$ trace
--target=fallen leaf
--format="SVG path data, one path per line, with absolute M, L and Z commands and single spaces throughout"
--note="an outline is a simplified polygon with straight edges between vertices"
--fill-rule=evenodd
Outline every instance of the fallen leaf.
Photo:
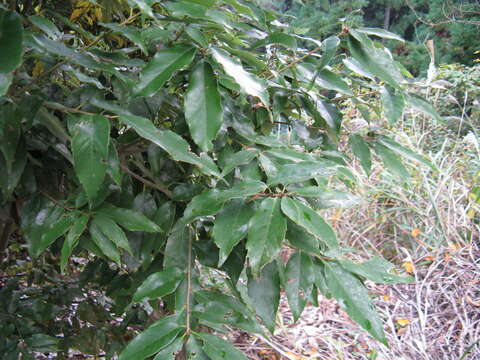
M 404 327 L 410 324 L 411 323 L 410 320 L 406 319 L 397 319 L 396 321 L 399 326 Z
M 411 231 L 411 235 L 415 238 L 417 237 L 421 234 L 421 230 L 417 228 L 415 228 Z
M 474 306 L 479 307 L 480 307 L 480 300 L 475 301 L 468 295 L 467 294 L 466 299 L 467 303 Z
M 413 274 L 415 270 L 414 268 L 414 264 L 412 262 L 408 261 L 402 263 L 402 266 L 408 274 Z

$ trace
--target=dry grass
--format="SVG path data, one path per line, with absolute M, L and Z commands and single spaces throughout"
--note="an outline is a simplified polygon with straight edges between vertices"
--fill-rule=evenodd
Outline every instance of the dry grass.
M 329 360 L 337 359 L 418 360 L 480 360 L 480 252 L 479 225 L 468 214 L 473 205 L 468 198 L 476 175 L 480 170 L 480 150 L 463 136 L 445 137 L 443 143 L 433 143 L 442 133 L 442 125 L 433 125 L 419 114 L 410 114 L 410 125 L 392 130 L 391 136 L 401 143 L 422 153 L 437 166 L 436 172 L 417 166 L 412 167 L 412 180 L 406 184 L 390 176 L 379 163 L 369 178 L 357 170 L 360 181 L 357 190 L 362 197 L 370 200 L 352 209 L 330 210 L 327 215 L 345 245 L 359 249 L 353 256 L 359 259 L 379 254 L 400 266 L 405 262 L 413 263 L 415 280 L 413 284 L 383 285 L 367 283 L 384 323 L 390 347 L 385 347 L 370 337 L 342 311 L 334 300 L 321 298 L 319 308 L 307 307 L 298 323 L 294 325 L 286 301 L 282 302 L 280 323 L 284 324 L 274 336 L 266 341 L 237 334 L 237 343 L 252 359 L 306 359 Z

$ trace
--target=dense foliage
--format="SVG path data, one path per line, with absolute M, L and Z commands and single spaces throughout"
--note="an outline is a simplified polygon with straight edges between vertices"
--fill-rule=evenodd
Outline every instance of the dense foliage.
M 401 121 L 405 107 L 412 106 L 439 121 L 434 108 L 411 91 L 417 84 L 406 79 L 409 75 L 378 39 L 403 40 L 396 35 L 381 29 L 343 27 L 337 35 L 317 39 L 297 35 L 276 18 L 275 14 L 240 0 L 130 1 L 115 0 L 77 1 L 69 4 L 63 1 L 14 1 L 0 8 L 0 55 L 0 87 L 0 151 L 2 287 L 0 291 L 0 351 L 3 359 L 33 358 L 40 352 L 53 352 L 66 359 L 70 350 L 123 359 L 174 359 L 245 359 L 244 355 L 215 334 L 232 327 L 259 334 L 274 330 L 281 288 L 296 320 L 308 302 L 316 304 L 318 292 L 337 299 L 348 314 L 380 342 L 386 343 L 382 323 L 372 304 L 363 280 L 387 283 L 411 280 L 391 272 L 392 264 L 378 257 L 359 264 L 349 260 L 350 248 L 345 248 L 320 213 L 324 208 L 353 206 L 359 199 L 349 193 L 356 181 L 348 165 L 357 160 L 368 175 L 374 155 L 401 181 L 408 181 L 409 173 L 401 158 L 433 168 L 430 162 L 388 136 L 387 128 Z M 344 102 L 350 102 L 369 124 L 351 132 L 342 125 Z M 221 281 L 220 290 L 213 290 L 200 275 L 212 270 Z M 310 43 L 312 50 L 305 50 L 299 44 Z M 331 67 L 334 57 L 343 61 Z
M 467 65 L 472 65 L 476 58 L 474 52 L 480 48 L 480 40 L 478 36 L 480 24 L 480 3 L 476 0 L 356 0 L 352 1 L 340 0 L 301 0 L 293 1 L 289 0 L 281 1 L 258 0 L 259 3 L 287 15 L 285 19 L 288 23 L 295 27 L 297 32 L 316 38 L 322 38 L 341 28 L 340 18 L 345 25 L 355 27 L 364 26 L 384 28 L 402 36 L 407 41 L 403 43 L 388 43 L 396 57 L 414 74 L 426 74 L 430 61 L 430 57 L 425 45 L 428 40 L 435 40 L 436 58 L 437 63 L 448 63 L 457 62 Z

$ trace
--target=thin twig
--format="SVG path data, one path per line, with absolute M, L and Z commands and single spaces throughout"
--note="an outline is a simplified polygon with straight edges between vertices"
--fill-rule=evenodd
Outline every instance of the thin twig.
M 120 167 L 127 173 L 144 184 L 165 194 L 167 197 L 172 198 L 173 195 L 171 191 L 164 187 L 156 183 L 150 181 L 133 172 L 133 171 L 128 168 L 129 167 L 121 163 Z
M 191 333 L 191 326 L 190 322 L 191 310 L 190 298 L 192 289 L 191 278 L 192 255 L 192 239 L 191 228 L 189 225 L 188 242 L 188 253 L 187 276 L 187 288 L 186 311 L 186 336 L 189 336 Z

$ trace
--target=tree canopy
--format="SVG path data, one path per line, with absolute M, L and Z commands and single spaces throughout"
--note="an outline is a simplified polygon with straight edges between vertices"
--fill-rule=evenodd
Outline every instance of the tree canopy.
M 317 293 L 336 298 L 351 318 L 382 343 L 386 343 L 383 327 L 364 284 L 365 279 L 386 283 L 411 281 L 397 275 L 388 261 L 377 258 L 358 264 L 348 259 L 349 251 L 321 215 L 326 208 L 350 206 L 361 200 L 352 194 L 357 179 L 348 166 L 357 160 L 368 176 L 375 155 L 400 182 L 409 181 L 406 160 L 433 170 L 431 162 L 395 140 L 386 130 L 400 121 L 407 106 L 440 120 L 433 107 L 415 94 L 411 76 L 382 43 L 382 38 L 403 42 L 401 37 L 384 29 L 342 26 L 336 34 L 315 38 L 296 33 L 272 12 L 242 0 L 164 1 L 82 0 L 71 3 L 51 1 L 14 1 L 0 8 L 0 54 L 10 54 L 0 58 L 0 119 L 1 247 L 4 269 L 29 271 L 27 279 L 10 279 L 0 291 L 0 333 L 0 352 L 6 358 L 31 357 L 37 352 L 56 352 L 65 358 L 71 349 L 123 359 L 245 359 L 242 353 L 217 335 L 230 326 L 262 335 L 274 330 L 281 289 L 285 290 L 294 318 L 299 318 L 307 302 L 316 303 Z M 369 120 L 366 127 L 351 129 L 343 121 L 347 105 Z M 201 274 L 212 272 L 221 284 L 216 291 Z

